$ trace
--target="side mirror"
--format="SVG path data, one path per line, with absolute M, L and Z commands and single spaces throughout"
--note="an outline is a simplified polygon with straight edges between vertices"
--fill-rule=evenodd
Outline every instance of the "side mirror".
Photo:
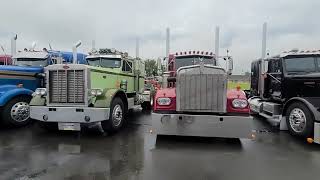
M 228 70 L 227 71 L 228 75 L 231 75 L 233 70 L 233 61 L 232 57 L 228 57 Z

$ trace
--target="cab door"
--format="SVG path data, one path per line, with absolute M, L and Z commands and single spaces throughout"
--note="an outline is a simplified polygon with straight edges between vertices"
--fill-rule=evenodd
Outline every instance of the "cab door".
M 123 76 L 122 76 L 120 81 L 125 80 L 126 80 L 126 89 L 127 87 L 126 91 L 127 93 L 131 93 L 134 92 L 134 80 L 133 65 L 132 61 L 124 59 L 122 61 L 122 68 Z
M 267 95 L 271 98 L 275 100 L 281 100 L 282 98 L 281 90 L 281 86 L 283 78 L 282 67 L 282 61 L 279 59 L 270 59 L 268 63 L 267 82 L 266 81 L 267 85 L 266 91 L 267 89 Z

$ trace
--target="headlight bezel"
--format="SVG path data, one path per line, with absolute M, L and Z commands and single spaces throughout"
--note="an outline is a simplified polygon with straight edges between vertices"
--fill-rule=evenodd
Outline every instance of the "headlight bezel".
M 167 106 L 171 105 L 171 98 L 165 97 L 161 97 L 157 98 L 157 104 L 160 106 Z
M 96 96 L 94 97 L 98 96 L 101 96 L 103 94 L 103 90 L 100 88 L 94 88 L 96 89 L 91 89 L 90 88 L 89 93 L 91 96 Z
M 234 108 L 243 109 L 247 107 L 248 107 L 248 101 L 245 99 L 233 99 L 231 105 L 232 103 L 232 107 Z
M 45 88 L 38 88 L 34 91 L 34 95 L 42 96 L 46 96 L 47 94 L 47 89 Z

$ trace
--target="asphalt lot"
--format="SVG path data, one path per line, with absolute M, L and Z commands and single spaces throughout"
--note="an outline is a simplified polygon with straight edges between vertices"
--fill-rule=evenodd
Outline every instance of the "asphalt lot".
M 197 180 L 218 179 L 257 179 L 262 180 L 279 179 L 283 180 L 304 179 L 319 179 L 320 161 L 320 145 L 307 144 L 304 140 L 295 139 L 285 132 L 278 132 L 259 119 L 255 119 L 255 130 L 257 130 L 257 136 L 255 140 L 230 140 L 214 138 L 169 137 L 165 136 L 159 138 L 155 147 L 149 132 L 151 116 L 149 112 L 138 111 L 130 115 L 130 124 L 119 133 L 113 136 L 103 135 L 96 127 L 79 133 L 69 132 L 47 132 L 41 129 L 35 124 L 19 129 L 0 129 L 0 179 L 67 179 L 71 180 L 98 179 L 135 180 L 139 179 L 154 180 L 182 180 L 193 179 Z

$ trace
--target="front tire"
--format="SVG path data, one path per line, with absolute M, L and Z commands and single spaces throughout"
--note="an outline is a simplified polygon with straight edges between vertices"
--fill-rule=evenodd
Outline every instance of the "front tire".
M 286 120 L 289 132 L 292 135 L 305 138 L 312 137 L 314 128 L 314 118 L 311 112 L 305 104 L 298 102 L 291 104 L 288 108 L 286 112 Z
M 142 109 L 145 110 L 150 110 L 151 108 L 151 103 L 149 102 L 143 102 L 141 105 Z
M 30 115 L 30 110 L 29 103 L 31 99 L 31 97 L 25 96 L 19 96 L 10 100 L 3 108 L 0 115 L 2 122 L 5 126 L 12 127 L 21 127 L 26 125 L 31 122 Z
M 109 134 L 113 134 L 119 131 L 123 126 L 125 120 L 126 110 L 126 109 L 122 100 L 118 97 L 116 97 L 112 102 L 110 110 L 109 119 L 101 122 L 101 127 L 102 125 L 103 130 Z

